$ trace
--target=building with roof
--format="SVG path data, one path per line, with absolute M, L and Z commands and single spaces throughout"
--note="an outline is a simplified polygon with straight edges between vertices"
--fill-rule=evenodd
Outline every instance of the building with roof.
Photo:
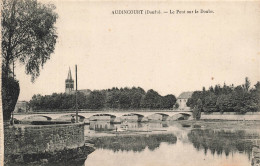
M 187 102 L 190 97 L 191 99 L 191 97 L 193 93 L 194 92 L 182 92 L 177 99 L 176 103 L 178 103 L 179 107 L 178 106 L 178 110 L 185 111 L 189 111 L 189 107 L 187 106 Z

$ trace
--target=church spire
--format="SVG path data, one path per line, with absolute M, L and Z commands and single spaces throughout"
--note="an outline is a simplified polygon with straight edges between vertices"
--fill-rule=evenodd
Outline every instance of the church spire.
M 74 80 L 72 78 L 71 69 L 69 68 L 67 79 L 65 81 L 65 93 L 70 94 L 74 89 Z
M 68 80 L 72 80 L 71 70 L 69 66 L 68 76 L 67 77 Z

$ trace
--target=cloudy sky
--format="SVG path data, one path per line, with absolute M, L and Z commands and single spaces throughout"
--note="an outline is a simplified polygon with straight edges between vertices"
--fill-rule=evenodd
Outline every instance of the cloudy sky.
M 120 2 L 52 1 L 56 5 L 59 18 L 56 24 L 58 35 L 58 39 L 55 50 L 50 59 L 44 66 L 39 76 L 34 83 L 30 83 L 30 77 L 24 73 L 24 66 L 16 65 L 16 73 L 21 89 L 19 100 L 30 100 L 33 94 L 48 94 L 64 92 L 66 79 L 69 67 L 72 71 L 72 75 L 75 79 L 75 64 L 78 64 L 78 89 L 105 89 L 115 87 L 125 87 L 140 86 L 146 90 L 151 89 L 158 91 L 161 95 L 172 94 L 178 96 L 181 92 L 198 90 L 211 85 L 227 83 L 238 85 L 243 83 L 247 75 L 254 85 L 260 77 L 260 13 L 259 2 L 213 2 L 209 3 L 203 2 L 180 2 L 176 3 L 164 2 L 138 2 L 126 3 Z M 194 14 L 172 15 L 168 14 L 154 15 L 112 15 L 112 11 L 120 9 L 159 10 L 163 11 L 176 10 L 213 10 L 214 14 Z

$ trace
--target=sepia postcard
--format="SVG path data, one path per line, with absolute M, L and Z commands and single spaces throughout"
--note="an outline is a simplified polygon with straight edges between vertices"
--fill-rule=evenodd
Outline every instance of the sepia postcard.
M 1 67 L 0 162 L 0 166 L 171 166 L 260 166 L 260 1 L 163 1 L 76 0 L 1 0 Z

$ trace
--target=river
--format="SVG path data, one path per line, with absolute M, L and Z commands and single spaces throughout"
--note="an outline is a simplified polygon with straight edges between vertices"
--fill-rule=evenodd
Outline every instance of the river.
M 232 166 L 244 166 L 257 165 L 253 163 L 259 162 L 259 142 L 260 138 L 259 133 L 259 122 L 228 121 L 198 122 L 192 121 L 158 122 L 140 123 L 128 122 L 121 124 L 112 124 L 104 122 L 93 122 L 85 126 L 86 141 L 93 144 L 96 150 L 88 156 L 85 162 L 85 166 L 133 166 L 191 166 L 221 166 L 225 165 Z

